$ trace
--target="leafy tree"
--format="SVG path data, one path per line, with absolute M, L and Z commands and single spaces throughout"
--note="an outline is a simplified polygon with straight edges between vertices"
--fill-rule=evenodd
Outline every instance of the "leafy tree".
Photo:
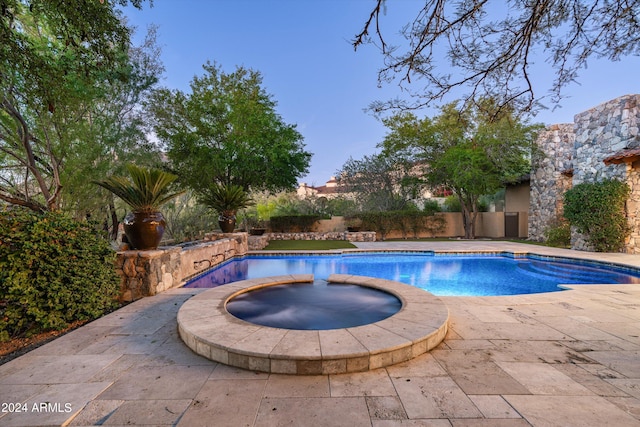
M 173 168 L 186 185 L 200 193 L 212 184 L 238 185 L 247 190 L 278 190 L 295 188 L 298 178 L 308 170 L 311 154 L 304 151 L 303 138 L 293 125 L 286 124 L 275 110 L 276 103 L 262 87 L 262 78 L 259 72 L 239 67 L 233 73 L 227 74 L 214 64 L 208 63 L 203 66 L 206 74 L 194 77 L 191 83 L 191 93 L 166 89 L 158 91 L 151 102 L 150 107 L 155 117 L 155 133 L 167 147 L 167 152 Z
M 112 82 L 123 77 L 120 73 L 126 65 L 130 31 L 122 22 L 120 14 L 111 2 L 81 1 L 54 2 L 41 0 L 1 0 L 0 8 L 0 200 L 39 211 L 60 209 L 63 187 L 63 171 L 68 154 L 76 152 L 78 145 L 90 140 L 88 129 L 91 119 L 88 110 L 95 100 L 105 94 L 101 82 Z M 140 8 L 141 0 L 132 0 L 131 4 Z M 118 4 L 128 4 L 126 0 L 118 0 Z
M 402 210 L 406 208 L 410 200 L 419 197 L 420 191 L 423 185 L 411 172 L 412 167 L 411 163 L 388 153 L 379 153 L 357 160 L 350 158 L 338 173 L 340 180 L 339 190 L 344 193 L 352 194 L 362 211 L 376 212 L 381 211 Z
M 486 100 L 479 104 L 467 105 L 460 109 L 456 103 L 448 104 L 441 108 L 441 114 L 434 118 L 419 119 L 411 113 L 401 113 L 383 120 L 389 131 L 381 145 L 384 153 L 389 153 L 425 166 L 424 178 L 432 188 L 445 187 L 451 189 L 460 202 L 466 238 L 475 238 L 475 224 L 481 196 L 494 193 L 506 183 L 513 182 L 530 171 L 530 159 L 537 126 L 522 122 L 504 108 L 500 110 L 492 101 Z
M 640 51 L 640 0 L 589 1 L 583 0 L 549 0 L 490 2 L 486 0 L 453 2 L 445 0 L 426 0 L 414 19 L 401 30 L 401 43 L 387 42 L 387 34 L 383 31 L 386 0 L 378 0 L 360 32 L 352 42 L 356 49 L 364 43 L 375 43 L 383 53 L 385 63 L 379 74 L 379 81 L 390 81 L 399 76 L 402 88 L 409 90 L 409 83 L 420 80 L 425 83 L 418 90 L 409 92 L 416 97 L 414 104 L 397 100 L 373 104 L 373 108 L 379 111 L 389 108 L 414 108 L 438 102 L 448 93 L 468 89 L 467 99 L 494 97 L 500 107 L 511 106 L 516 102 L 526 111 L 537 104 L 531 74 L 535 63 L 534 57 L 541 55 L 556 73 L 550 93 L 554 102 L 560 100 L 563 87 L 577 79 L 579 71 L 593 58 L 604 58 L 614 61 L 628 55 L 638 55 Z

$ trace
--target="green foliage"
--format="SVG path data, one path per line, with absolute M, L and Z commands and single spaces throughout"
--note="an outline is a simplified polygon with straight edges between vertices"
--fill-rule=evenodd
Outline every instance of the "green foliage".
M 561 218 L 552 222 L 548 226 L 544 231 L 545 240 L 547 244 L 551 246 L 558 247 L 566 248 L 570 247 L 571 239 L 571 228 L 569 222 Z
M 458 198 L 465 228 L 465 238 L 475 238 L 475 216 L 480 210 L 478 204 L 481 196 L 494 193 L 506 183 L 513 182 L 530 171 L 530 160 L 538 126 L 521 121 L 509 108 L 498 108 L 490 98 L 479 102 L 460 106 L 456 103 L 446 104 L 437 117 L 419 119 L 411 113 L 401 113 L 385 119 L 384 123 L 390 130 L 381 145 L 383 155 L 405 159 L 405 164 L 429 165 L 424 171 L 423 179 L 433 188 L 450 188 Z
M 417 210 L 405 210 L 403 211 L 367 212 L 355 214 L 352 218 L 357 218 L 361 220 L 361 229 L 366 230 L 375 231 L 380 234 L 382 240 L 393 231 L 398 231 L 402 232 L 403 238 L 408 238 L 410 233 L 415 239 L 423 232 L 427 232 L 432 236 L 444 230 L 446 223 L 444 218 L 429 212 L 421 212 Z
M 41 214 L 23 209 L 14 209 L 0 212 L 0 316 L 0 341 L 52 329 L 63 329 L 74 321 L 94 319 L 115 307 L 119 291 L 120 279 L 115 270 L 115 253 L 91 224 L 77 222 L 60 213 L 52 212 Z
M 274 216 L 270 218 L 270 229 L 274 232 L 308 232 L 312 230 L 313 226 L 318 220 L 322 219 L 322 216 L 317 214 L 308 214 L 306 215 L 298 215 Z
M 172 191 L 171 185 L 177 178 L 177 176 L 158 169 L 151 169 L 139 167 L 133 164 L 127 166 L 130 177 L 114 176 L 109 177 L 101 181 L 95 181 L 94 183 L 108 190 L 120 198 L 131 207 L 134 212 L 157 212 L 162 205 L 185 192 L 183 191 Z
M 165 204 L 163 208 L 163 214 L 166 219 L 165 239 L 169 239 L 176 243 L 200 240 L 204 238 L 205 234 L 218 228 L 218 219 L 216 215 L 212 215 L 209 208 L 196 202 L 196 198 L 191 191 L 190 191 Z
M 423 208 L 423 212 L 427 214 L 428 215 L 432 215 L 438 212 L 442 211 L 442 209 L 438 201 L 431 199 L 429 199 L 424 201 Z
M 259 72 L 239 67 L 232 73 L 226 73 L 217 65 L 208 63 L 203 66 L 205 75 L 194 77 L 190 85 L 191 93 L 165 89 L 157 91 L 152 101 L 148 103 L 155 119 L 154 130 L 159 139 L 167 145 L 172 166 L 184 184 L 196 191 L 204 190 L 212 182 L 230 185 L 238 185 L 247 190 L 279 190 L 295 188 L 298 178 L 308 171 L 311 154 L 304 150 L 303 138 L 294 125 L 286 124 L 276 110 L 276 103 L 262 86 L 262 77 Z
M 113 2 L 45 1 L 5 0 L 0 3 L 0 147 L 0 167 L 3 177 L 0 181 L 0 199 L 11 204 L 23 206 L 36 211 L 61 209 L 65 190 L 72 194 L 68 200 L 81 199 L 73 184 L 65 169 L 69 171 L 86 166 L 95 167 L 121 151 L 101 150 L 95 145 L 107 128 L 113 129 L 117 124 L 106 124 L 99 109 L 107 99 L 128 99 L 129 103 L 117 112 L 118 122 L 128 122 L 133 110 L 135 94 L 131 91 L 111 90 L 134 74 L 129 59 L 131 30 L 127 28 Z M 140 8 L 141 1 L 135 0 L 131 4 Z M 117 0 L 121 4 L 128 4 L 126 0 Z
M 566 192 L 564 198 L 564 215 L 571 225 L 576 227 L 577 231 L 585 234 L 589 245 L 596 251 L 603 252 L 618 252 L 624 248 L 625 239 L 630 232 L 625 213 L 625 205 L 631 190 L 627 184 L 616 180 L 611 179 L 593 183 L 580 183 Z
M 205 188 L 202 188 L 198 193 L 198 198 L 201 203 L 214 210 L 224 217 L 230 218 L 235 216 L 237 210 L 253 205 L 254 203 L 248 193 L 240 185 L 227 185 L 215 183 Z
M 422 179 L 415 176 L 416 164 L 392 153 L 387 152 L 364 157 L 360 160 L 350 159 L 344 164 L 339 172 L 340 180 L 340 191 L 354 195 L 360 211 L 386 211 L 407 209 L 410 200 L 418 198 L 425 184 Z
M 448 212 L 461 212 L 462 209 L 460 201 L 458 197 L 456 196 L 449 196 L 445 199 L 444 204 L 445 210 Z

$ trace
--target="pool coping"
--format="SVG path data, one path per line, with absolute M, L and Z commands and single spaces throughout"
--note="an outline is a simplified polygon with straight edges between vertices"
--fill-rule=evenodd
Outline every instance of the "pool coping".
M 185 302 L 178 312 L 177 318 L 179 335 L 188 347 L 198 354 L 211 360 L 235 367 L 256 371 L 272 373 L 302 375 L 334 374 L 367 371 L 407 361 L 431 350 L 443 340 L 448 330 L 449 310 L 437 296 L 423 290 L 398 282 L 370 277 L 339 274 L 332 274 L 326 281 L 372 287 L 392 293 L 402 301 L 402 307 L 396 314 L 377 322 L 362 326 L 328 330 L 291 330 L 258 325 L 241 320 L 226 311 L 226 302 L 234 296 L 252 289 L 281 284 L 313 282 L 313 274 L 276 276 L 238 281 L 204 291 Z

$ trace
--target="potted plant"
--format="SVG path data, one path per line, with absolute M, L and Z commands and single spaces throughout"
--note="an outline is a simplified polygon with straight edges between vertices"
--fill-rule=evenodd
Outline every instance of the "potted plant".
M 218 218 L 219 226 L 224 233 L 230 233 L 234 231 L 236 222 L 236 214 L 239 209 L 245 208 L 254 204 L 247 192 L 241 186 L 230 184 L 222 184 L 214 183 L 212 186 L 200 191 L 199 198 L 201 203 L 214 210 L 219 214 Z
M 131 164 L 127 166 L 130 177 L 112 176 L 100 181 L 94 181 L 94 183 L 110 191 L 130 206 L 132 212 L 128 213 L 123 222 L 125 235 L 133 249 L 144 250 L 152 250 L 157 248 L 162 238 L 166 223 L 163 215 L 159 210 L 160 206 L 184 192 L 172 190 L 171 185 L 177 178 L 177 176 L 157 169 L 147 169 Z

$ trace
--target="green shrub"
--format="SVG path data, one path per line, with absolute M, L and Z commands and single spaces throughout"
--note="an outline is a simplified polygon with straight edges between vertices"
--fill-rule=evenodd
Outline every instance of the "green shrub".
M 544 231 L 545 240 L 548 245 L 556 247 L 561 247 L 565 248 L 570 247 L 571 233 L 571 229 L 570 225 L 568 221 L 562 219 L 558 219 L 549 224 Z
M 52 329 L 63 329 L 74 321 L 91 320 L 116 307 L 120 280 L 115 269 L 115 252 L 90 223 L 78 222 L 60 213 L 39 214 L 21 209 L 0 212 L 0 317 L 0 341 L 14 337 L 25 336 Z
M 361 230 L 375 231 L 380 234 L 381 239 L 384 240 L 389 233 L 393 231 L 398 231 L 402 232 L 403 238 L 408 238 L 410 232 L 413 238 L 417 238 L 421 232 L 426 232 L 433 236 L 437 233 L 443 231 L 446 225 L 445 219 L 428 212 L 422 212 L 415 210 L 410 210 L 406 211 L 364 212 L 353 215 L 362 221 Z
M 424 212 L 428 215 L 431 215 L 442 210 L 440 205 L 437 200 L 429 199 L 424 201 L 423 212 Z
M 323 217 L 317 214 L 309 214 L 307 215 L 298 215 L 272 216 L 270 219 L 270 229 L 274 232 L 309 232 L 315 223 Z
M 462 210 L 461 204 L 459 198 L 456 196 L 451 195 L 453 196 L 450 196 L 446 197 L 444 204 L 445 210 L 448 212 L 461 212 Z
M 620 252 L 624 247 L 624 242 L 630 231 L 625 214 L 625 204 L 631 191 L 628 185 L 616 180 L 605 180 L 597 183 L 581 183 L 566 192 L 564 198 L 564 215 L 571 225 L 576 227 L 577 231 L 584 234 L 588 243 L 595 251 L 604 252 Z

